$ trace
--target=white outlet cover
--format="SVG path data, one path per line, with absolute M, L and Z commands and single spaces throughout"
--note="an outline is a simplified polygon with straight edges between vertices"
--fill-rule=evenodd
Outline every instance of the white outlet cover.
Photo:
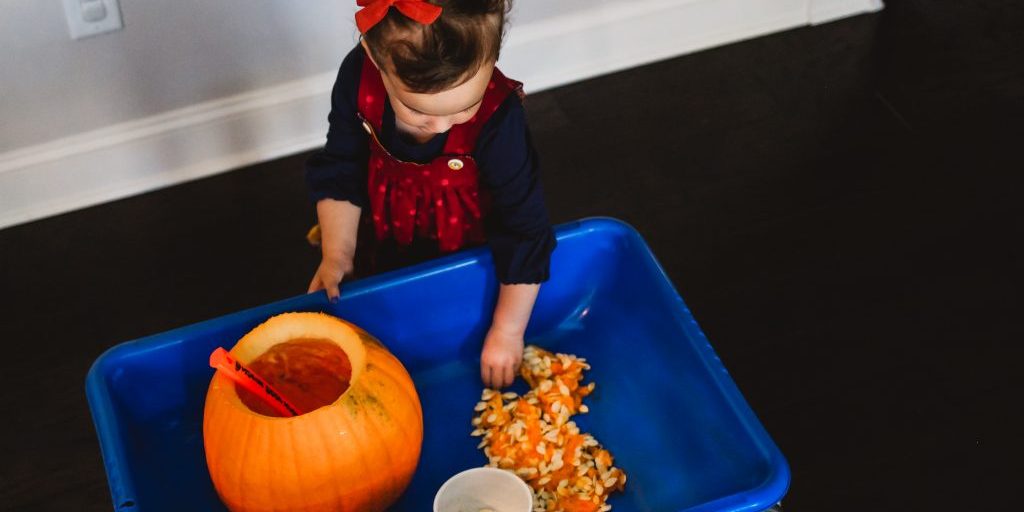
M 70 34 L 73 39 L 80 39 L 118 30 L 123 27 L 118 0 L 63 0 L 65 12 Z M 99 18 L 94 21 L 86 21 L 92 18 Z

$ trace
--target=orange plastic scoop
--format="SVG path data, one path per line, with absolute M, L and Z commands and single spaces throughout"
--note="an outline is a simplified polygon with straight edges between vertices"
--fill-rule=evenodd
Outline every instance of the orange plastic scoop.
M 217 370 L 258 397 L 285 417 L 297 416 L 303 413 L 291 404 L 265 380 L 235 359 L 224 348 L 218 347 L 210 356 L 209 365 Z

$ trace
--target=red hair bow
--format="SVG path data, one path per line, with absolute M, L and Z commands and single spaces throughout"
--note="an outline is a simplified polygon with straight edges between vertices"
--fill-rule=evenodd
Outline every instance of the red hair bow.
M 355 18 L 359 31 L 364 34 L 383 19 L 392 5 L 407 17 L 422 24 L 428 25 L 434 22 L 440 15 L 442 11 L 442 7 L 429 3 L 425 0 L 357 0 L 357 5 L 363 8 L 356 13 Z

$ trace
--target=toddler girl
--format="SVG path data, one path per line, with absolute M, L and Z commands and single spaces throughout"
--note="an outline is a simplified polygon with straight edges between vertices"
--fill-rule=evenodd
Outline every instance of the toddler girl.
M 500 292 L 481 354 L 481 376 L 485 386 L 499 388 L 511 384 L 522 358 L 524 333 L 541 283 L 549 278 L 549 255 L 556 245 L 539 184 L 537 156 L 531 142 L 521 99 L 521 84 L 506 77 L 495 67 L 505 27 L 506 0 L 356 0 L 361 9 L 355 16 L 362 40 L 343 61 L 333 91 L 326 146 L 309 160 L 305 174 L 319 219 L 322 259 L 308 291 L 324 290 L 332 301 L 337 299 L 340 283 L 346 276 L 387 270 L 486 242 L 491 247 Z

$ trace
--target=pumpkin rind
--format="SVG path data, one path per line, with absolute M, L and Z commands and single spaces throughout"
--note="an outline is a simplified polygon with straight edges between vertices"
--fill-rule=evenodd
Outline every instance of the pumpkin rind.
M 357 327 L 335 317 L 320 313 L 288 313 L 273 317 L 244 336 L 230 352 L 245 365 L 276 344 L 303 337 L 331 339 L 345 351 L 353 366 L 349 387 L 334 403 L 297 417 L 281 418 L 260 415 L 246 407 L 237 396 L 233 382 L 216 373 L 207 392 L 203 428 L 207 462 L 213 484 L 225 505 L 232 511 L 383 511 L 399 497 L 409 483 L 419 459 L 423 434 L 422 411 L 416 390 L 404 366 L 374 338 Z

